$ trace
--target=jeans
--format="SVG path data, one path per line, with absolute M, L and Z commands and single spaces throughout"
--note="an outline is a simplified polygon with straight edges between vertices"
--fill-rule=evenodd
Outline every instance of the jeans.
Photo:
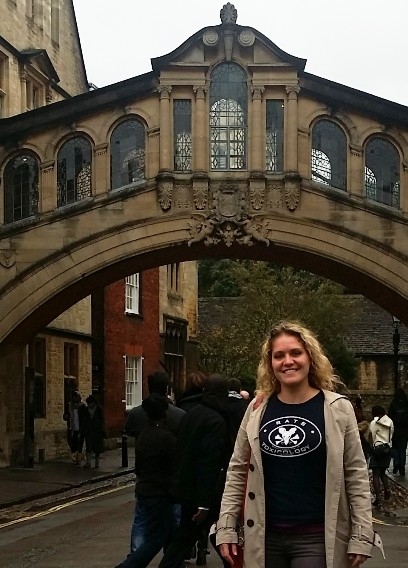
M 325 545 L 324 533 L 308 534 L 283 534 L 271 532 L 267 532 L 265 543 L 265 568 L 326 568 Z
M 148 529 L 147 523 L 148 513 L 146 515 L 146 506 L 143 498 L 136 498 L 134 519 L 132 524 L 131 533 L 130 552 L 133 553 L 145 542 L 145 535 Z M 179 504 L 173 504 L 172 509 L 173 514 L 172 514 L 170 530 L 170 538 L 180 523 L 181 507 Z
M 140 513 L 142 518 L 142 522 L 136 525 L 135 531 L 133 531 L 135 524 L 132 527 L 132 533 L 135 537 L 134 541 L 137 547 L 123 562 L 116 566 L 116 568 L 145 568 L 168 542 L 174 526 L 173 503 L 166 497 L 152 497 L 138 496 L 137 499 L 135 521 L 137 520 L 137 514 Z
M 179 568 L 184 565 L 184 560 L 191 549 L 200 538 L 203 532 L 208 533 L 211 525 L 218 517 L 218 514 L 216 515 L 210 511 L 206 520 L 199 524 L 195 523 L 192 519 L 193 515 L 197 512 L 197 506 L 187 505 L 182 505 L 180 523 L 169 545 L 166 549 L 158 568 Z M 223 561 L 224 567 L 231 568 L 225 561 Z M 216 553 L 219 554 L 218 548 Z

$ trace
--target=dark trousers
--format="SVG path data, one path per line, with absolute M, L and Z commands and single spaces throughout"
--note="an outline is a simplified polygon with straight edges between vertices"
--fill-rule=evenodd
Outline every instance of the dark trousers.
M 394 439 L 392 446 L 393 464 L 394 468 L 398 470 L 401 474 L 405 474 L 406 461 L 407 441 L 404 439 Z
M 204 531 L 209 531 L 211 524 L 215 521 L 217 516 L 210 512 L 206 520 L 202 523 L 198 524 L 192 521 L 192 517 L 197 511 L 197 506 L 189 505 L 182 505 L 180 523 L 169 546 L 165 550 L 164 555 L 159 565 L 159 568 L 180 568 L 183 564 L 191 549 L 199 539 Z
M 68 436 L 68 442 L 72 453 L 81 452 L 82 452 L 83 442 L 83 438 L 79 431 L 69 431 Z
M 137 496 L 138 502 L 143 510 L 144 514 L 144 522 L 145 538 L 138 548 L 127 557 L 123 562 L 116 566 L 116 568 L 145 568 L 167 543 L 172 530 L 174 526 L 173 503 L 166 497 L 149 497 Z
M 310 534 L 291 534 L 269 533 L 267 531 L 265 542 L 265 568 L 326 568 L 325 545 L 324 533 Z

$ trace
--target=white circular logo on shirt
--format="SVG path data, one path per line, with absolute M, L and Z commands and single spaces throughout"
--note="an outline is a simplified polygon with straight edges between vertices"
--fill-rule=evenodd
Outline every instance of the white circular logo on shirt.
M 278 457 L 296 457 L 304 455 L 316 449 L 320 444 L 322 440 L 322 434 L 315 424 L 304 418 L 293 416 L 286 416 L 286 417 L 274 419 L 263 425 L 260 431 L 260 444 L 261 450 L 271 455 Z

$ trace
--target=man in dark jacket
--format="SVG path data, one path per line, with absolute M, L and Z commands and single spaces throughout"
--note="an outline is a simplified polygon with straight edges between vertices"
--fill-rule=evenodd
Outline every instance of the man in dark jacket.
M 177 468 L 172 492 L 176 502 L 181 503 L 181 517 L 180 524 L 160 563 L 158 568 L 179 568 L 191 548 L 198 539 L 203 529 L 208 528 L 217 520 L 225 481 L 226 471 L 233 448 L 233 436 L 230 429 L 228 405 L 228 381 L 219 375 L 210 375 L 205 383 L 202 401 L 188 411 L 181 424 L 177 447 Z
M 163 396 L 168 401 L 168 409 L 166 413 L 164 426 L 173 434 L 177 435 L 180 423 L 185 414 L 185 411 L 175 406 L 167 396 L 170 386 L 170 379 L 167 373 L 161 372 L 156 372 L 147 376 L 149 395 L 156 394 Z M 140 505 L 136 494 L 136 501 L 134 519 L 132 524 L 130 548 L 132 554 L 144 543 L 145 537 L 145 529 L 146 521 L 143 509 Z M 126 432 L 137 439 L 141 432 L 149 423 L 148 416 L 142 405 L 140 405 L 131 409 L 128 414 L 125 425 Z M 177 508 L 175 508 L 175 515 L 177 515 Z
M 148 417 L 148 424 L 138 436 L 135 447 L 136 451 L 135 470 L 137 477 L 135 490 L 139 505 L 144 514 L 145 526 L 145 538 L 142 544 L 122 562 L 116 568 L 146 567 L 166 543 L 173 528 L 173 504 L 170 498 L 170 487 L 174 469 L 174 463 L 177 438 L 165 426 L 165 418 L 169 405 L 165 396 L 153 394 L 143 400 L 142 406 Z
M 143 428 L 148 424 L 148 420 L 146 412 L 143 409 L 142 404 L 131 409 L 128 414 L 125 425 L 125 431 L 131 436 L 137 438 Z M 154 394 L 159 394 L 167 398 L 170 386 L 170 379 L 166 372 L 156 372 L 147 376 L 147 380 L 149 395 Z M 184 415 L 185 411 L 175 406 L 169 399 L 169 406 L 166 417 L 166 425 L 169 430 L 177 435 L 177 433 L 180 422 Z

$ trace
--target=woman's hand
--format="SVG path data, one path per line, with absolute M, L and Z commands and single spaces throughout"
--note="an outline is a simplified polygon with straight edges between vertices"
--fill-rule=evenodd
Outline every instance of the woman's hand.
M 223 559 L 227 562 L 232 566 L 234 566 L 235 559 L 237 558 L 238 550 L 238 545 L 233 543 L 226 543 L 219 545 L 219 551 Z
M 369 557 L 364 555 L 358 554 L 349 554 L 348 557 L 351 563 L 351 568 L 354 568 L 358 567 L 365 562 L 368 558 Z

